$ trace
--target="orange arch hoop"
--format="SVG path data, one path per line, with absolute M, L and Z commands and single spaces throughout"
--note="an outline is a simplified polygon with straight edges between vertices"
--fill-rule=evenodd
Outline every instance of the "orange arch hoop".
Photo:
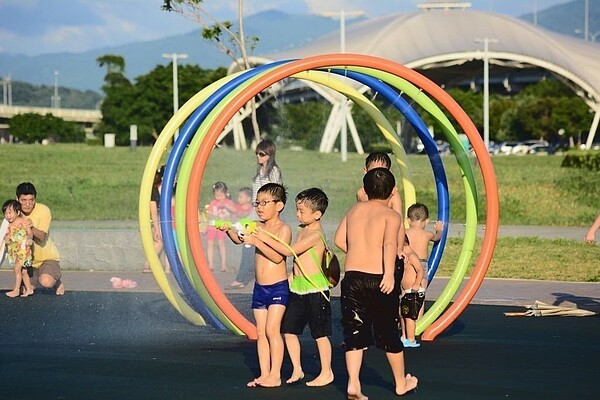
M 497 237 L 499 214 L 499 206 L 496 179 L 491 160 L 479 133 L 470 119 L 462 109 L 449 95 L 433 82 L 416 72 L 402 65 L 383 59 L 365 55 L 347 54 L 329 54 L 302 59 L 287 63 L 261 76 L 252 82 L 223 108 L 208 129 L 191 169 L 186 206 L 187 215 L 196 215 L 202 177 L 210 154 L 220 134 L 236 112 L 256 95 L 273 84 L 296 73 L 317 69 L 353 67 L 364 67 L 387 72 L 402 78 L 421 88 L 446 108 L 453 116 L 469 139 L 477 157 L 483 177 L 486 194 L 486 227 L 481 249 L 476 265 L 469 280 L 455 302 L 433 323 L 423 333 L 422 340 L 432 340 L 450 325 L 465 309 L 481 285 L 490 263 Z M 201 246 L 190 246 L 192 257 L 209 293 L 223 313 L 251 339 L 256 338 L 256 327 L 249 321 L 232 305 L 208 270 Z M 190 218 L 186 221 L 189 243 L 200 243 L 201 240 L 197 222 Z

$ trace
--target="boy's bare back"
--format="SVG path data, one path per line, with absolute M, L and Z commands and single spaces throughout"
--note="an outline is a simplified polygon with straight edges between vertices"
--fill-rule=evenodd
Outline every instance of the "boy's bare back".
M 428 250 L 429 242 L 433 239 L 434 235 L 432 232 L 426 230 L 419 227 L 414 227 L 410 226 L 406 231 L 406 233 L 410 240 L 410 246 L 417 255 L 421 260 L 426 260 L 428 257 Z
M 387 205 L 387 200 L 373 200 L 369 201 L 356 203 L 345 215 L 336 234 L 335 243 L 343 249 L 342 240 L 346 243 L 347 254 L 345 264 L 345 271 L 356 271 L 374 274 L 384 274 L 383 267 L 384 253 L 385 249 L 391 248 L 395 258 L 398 232 L 402 220 L 401 216 Z

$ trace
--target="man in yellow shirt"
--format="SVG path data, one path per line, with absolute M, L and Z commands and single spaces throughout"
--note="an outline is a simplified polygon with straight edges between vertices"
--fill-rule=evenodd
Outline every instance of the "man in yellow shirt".
M 55 290 L 56 295 L 63 295 L 65 291 L 64 285 L 61 281 L 60 256 L 58 251 L 51 239 L 49 234 L 49 230 L 52 217 L 50 209 L 42 203 L 36 203 L 37 192 L 34 185 L 29 182 L 23 182 L 16 187 L 16 195 L 17 199 L 21 205 L 22 211 L 25 217 L 25 224 L 29 226 L 32 230 L 34 243 L 33 248 L 33 258 L 32 262 L 33 270 L 33 276 L 31 280 L 34 287 L 40 285 L 45 288 L 51 288 Z

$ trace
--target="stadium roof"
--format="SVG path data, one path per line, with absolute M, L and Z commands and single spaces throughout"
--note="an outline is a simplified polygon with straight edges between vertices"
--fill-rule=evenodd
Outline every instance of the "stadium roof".
M 587 142 L 591 145 L 600 117 L 600 44 L 593 43 L 551 32 L 510 16 L 464 9 L 435 10 L 386 15 L 347 25 L 345 35 L 345 48 L 347 53 L 357 53 L 380 57 L 400 63 L 419 71 L 437 83 L 448 87 L 464 84 L 464 80 L 482 76 L 481 61 L 484 57 L 484 46 L 482 42 L 486 37 L 489 41 L 488 57 L 490 64 L 490 76 L 507 76 L 504 84 L 510 91 L 511 79 L 516 76 L 515 69 L 522 75 L 528 71 L 548 71 L 573 88 L 596 113 Z M 301 47 L 287 51 L 255 58 L 254 62 L 263 63 L 273 60 L 300 58 L 321 54 L 340 52 L 340 32 L 333 32 L 318 40 Z

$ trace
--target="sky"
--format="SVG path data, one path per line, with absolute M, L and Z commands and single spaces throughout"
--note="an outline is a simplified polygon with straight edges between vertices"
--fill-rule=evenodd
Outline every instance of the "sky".
M 49 53 L 77 52 L 141 41 L 147 41 L 188 32 L 200 28 L 197 24 L 177 14 L 161 10 L 162 0 L 0 0 L 0 53 L 26 54 L 30 56 Z M 325 12 L 362 11 L 367 17 L 391 13 L 416 11 L 420 0 L 244 0 L 244 15 L 250 15 L 267 10 L 275 9 L 292 14 L 317 14 Z M 538 11 L 570 0 L 470 0 L 473 9 L 496 12 L 517 16 L 533 12 L 535 6 Z M 219 20 L 236 20 L 238 0 L 204 0 L 204 7 Z

